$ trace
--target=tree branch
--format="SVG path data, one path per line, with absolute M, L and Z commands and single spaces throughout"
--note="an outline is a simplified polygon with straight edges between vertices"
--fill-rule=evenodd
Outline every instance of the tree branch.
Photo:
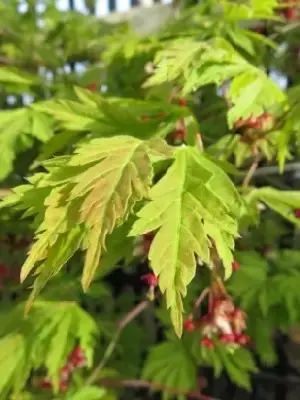
M 85 386 L 89 386 L 99 379 L 99 374 L 105 366 L 111 357 L 115 349 L 118 342 L 123 329 L 151 304 L 151 301 L 147 300 L 144 300 L 136 306 L 129 312 L 119 321 L 117 329 L 110 342 L 106 350 L 102 359 L 96 368 L 92 372 L 90 376 L 86 379 Z
M 174 388 L 169 387 L 161 384 L 144 380 L 124 379 L 107 378 L 99 379 L 99 383 L 101 386 L 115 388 L 123 388 L 125 387 L 137 389 L 148 389 L 152 391 L 160 391 L 165 392 L 171 395 L 179 395 L 184 396 L 190 399 L 207 400 L 220 400 L 209 396 L 199 393 L 195 391 L 190 391 L 188 392 L 182 389 Z

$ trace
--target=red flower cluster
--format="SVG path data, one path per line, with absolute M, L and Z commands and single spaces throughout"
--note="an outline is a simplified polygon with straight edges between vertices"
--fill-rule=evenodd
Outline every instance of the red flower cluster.
M 69 355 L 66 365 L 60 370 L 60 374 L 59 391 L 62 392 L 66 392 L 69 386 L 70 381 L 72 377 L 73 370 L 86 366 L 86 360 L 85 355 L 83 350 L 80 346 L 76 346 Z M 52 383 L 50 379 L 46 377 L 40 381 L 39 385 L 41 389 L 52 389 Z
M 274 122 L 274 118 L 272 114 L 266 113 L 264 113 L 257 117 L 250 116 L 252 117 L 250 117 L 245 119 L 241 118 L 234 124 L 234 128 L 237 129 L 245 127 L 254 129 L 258 130 L 262 130 L 269 129 L 271 128 Z
M 244 311 L 235 307 L 231 300 L 227 299 L 222 300 L 218 300 L 214 302 L 211 312 L 201 317 L 195 324 L 191 318 L 190 318 L 184 322 L 184 329 L 188 332 L 194 331 L 195 329 L 199 329 L 201 331 L 202 337 L 200 341 L 201 346 L 212 349 L 214 346 L 214 339 L 218 339 L 221 343 L 240 346 L 246 345 L 251 341 L 250 337 L 244 333 L 246 326 L 246 315 Z

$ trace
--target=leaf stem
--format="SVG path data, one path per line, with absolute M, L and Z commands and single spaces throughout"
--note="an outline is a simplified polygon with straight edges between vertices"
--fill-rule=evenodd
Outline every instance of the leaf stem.
M 204 148 L 202 138 L 200 132 L 197 132 L 196 135 L 196 137 L 198 148 L 200 151 L 201 152 L 205 151 L 204 150 Z
M 259 164 L 260 159 L 260 155 L 256 146 L 253 149 L 253 154 L 254 158 L 253 162 L 248 171 L 243 181 L 242 185 L 245 189 L 250 184 L 251 180 L 252 179 Z
M 99 374 L 105 366 L 111 357 L 115 349 L 118 342 L 123 329 L 151 304 L 151 301 L 147 300 L 144 300 L 137 305 L 130 311 L 119 321 L 117 329 L 110 342 L 106 350 L 102 359 L 96 368 L 92 372 L 90 376 L 86 379 L 85 385 L 88 386 L 94 383 L 99 378 Z
M 126 379 L 104 378 L 99 380 L 99 384 L 105 387 L 119 388 L 128 387 L 138 389 L 143 388 L 148 389 L 154 391 L 162 391 L 167 393 L 171 395 L 179 395 L 184 396 L 190 399 L 207 400 L 218 400 L 218 399 L 199 393 L 195 391 L 186 391 L 182 389 L 173 388 L 157 383 L 144 380 Z

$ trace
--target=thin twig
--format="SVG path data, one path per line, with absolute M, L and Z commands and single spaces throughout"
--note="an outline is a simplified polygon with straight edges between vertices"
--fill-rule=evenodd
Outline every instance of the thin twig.
M 94 383 L 98 378 L 100 373 L 107 363 L 111 357 L 114 351 L 119 340 L 121 334 L 124 328 L 151 304 L 151 301 L 147 300 L 144 300 L 136 306 L 119 321 L 118 327 L 109 344 L 106 350 L 102 359 L 96 368 L 92 372 L 90 376 L 86 379 L 85 385 L 88 386 Z
M 210 292 L 210 288 L 205 288 L 207 289 L 204 289 L 194 303 L 193 311 L 190 314 L 188 318 L 188 319 L 192 319 L 194 314 L 200 306 L 205 298 L 209 293 Z
M 243 181 L 242 185 L 244 188 L 248 186 L 249 186 L 251 180 L 254 175 L 256 170 L 258 167 L 260 159 L 260 155 L 256 147 L 254 147 L 253 150 L 254 159 L 252 164 L 247 173 Z
M 161 391 L 166 392 L 171 395 L 179 395 L 184 396 L 190 399 L 207 400 L 220 400 L 203 394 L 198 393 L 195 391 L 186 391 L 182 389 L 173 388 L 160 384 L 144 380 L 126 379 L 104 378 L 99 380 L 99 384 L 105 387 L 120 388 L 128 387 L 138 389 L 144 388 L 153 391 Z

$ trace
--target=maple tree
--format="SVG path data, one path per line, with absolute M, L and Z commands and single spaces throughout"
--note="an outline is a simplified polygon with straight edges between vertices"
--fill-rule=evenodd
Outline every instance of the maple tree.
M 15 294 L 16 300 L 2 301 L 0 309 L 0 399 L 117 399 L 125 388 L 140 388 L 160 392 L 163 398 L 192 398 L 208 400 L 198 379 L 199 367 L 207 366 L 214 370 L 217 379 L 224 371 L 236 385 L 251 391 L 251 376 L 259 371 L 259 365 L 274 365 L 277 359 L 272 338 L 275 331 L 288 332 L 299 323 L 300 252 L 299 248 L 300 192 L 287 176 L 288 171 L 297 170 L 300 151 L 299 21 L 300 11 L 298 2 L 270 0 L 210 0 L 199 4 L 181 3 L 177 15 L 152 35 L 141 36 L 125 23 L 111 24 L 73 11 L 59 12 L 52 1 L 46 2 L 42 11 L 37 11 L 31 2 L 26 12 L 17 11 L 18 1 L 0 3 L 0 34 L 0 102 L 0 219 L 1 223 L 0 290 L 2 297 Z M 284 89 L 272 78 L 272 70 L 289 79 Z M 83 71 L 75 70 L 79 62 Z

